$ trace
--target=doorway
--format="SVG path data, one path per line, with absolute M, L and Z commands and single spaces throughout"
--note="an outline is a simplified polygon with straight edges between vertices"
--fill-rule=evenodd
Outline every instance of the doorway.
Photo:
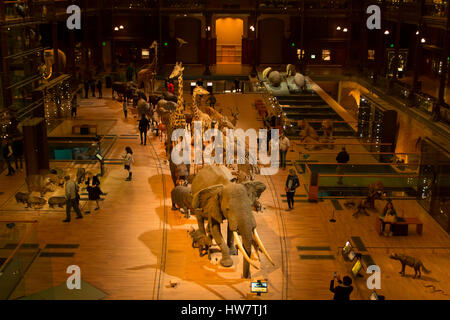
M 216 49 L 217 55 L 216 64 L 241 64 L 242 58 L 242 48 L 243 26 L 243 20 L 239 18 L 234 18 L 229 17 L 225 18 L 220 18 L 216 20 L 216 27 L 217 45 Z

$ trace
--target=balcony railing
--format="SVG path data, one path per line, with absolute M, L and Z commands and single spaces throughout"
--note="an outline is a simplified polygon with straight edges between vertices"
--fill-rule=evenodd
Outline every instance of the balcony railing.
M 158 7 L 158 0 L 112 0 L 114 1 L 109 1 L 107 2 L 112 2 L 113 7 L 116 9 L 149 9 L 153 8 Z
M 425 93 L 421 92 L 414 93 L 411 86 L 401 81 L 396 81 L 392 83 L 386 77 L 378 77 L 375 86 L 382 91 L 400 100 L 407 106 L 418 110 L 429 115 L 433 115 L 433 106 L 438 103 L 438 99 Z M 438 119 L 442 122 L 450 125 L 450 106 L 444 103 L 440 105 L 439 115 Z M 364 73 L 364 77 L 373 83 L 373 79 L 371 73 Z
M 426 1 L 424 8 L 424 16 L 442 17 L 446 17 L 447 11 L 448 1 L 444 0 L 434 0 L 432 1 Z

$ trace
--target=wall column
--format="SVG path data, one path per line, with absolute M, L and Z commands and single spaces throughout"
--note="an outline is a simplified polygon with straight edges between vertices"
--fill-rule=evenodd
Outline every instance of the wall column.
M 0 22 L 3 22 L 5 19 L 5 5 L 4 1 L 0 1 Z
M 211 31 L 212 25 L 211 27 L 212 21 L 212 17 L 211 13 L 207 12 L 204 13 L 205 19 L 205 32 L 206 36 L 205 47 L 206 52 L 205 67 L 204 75 L 211 75 L 210 67 L 210 63 L 211 57 L 210 58 L 211 52 Z
M 58 41 L 58 22 L 54 21 L 53 23 L 52 21 L 52 34 L 53 50 L 54 64 L 53 69 L 53 73 L 55 77 L 59 75 L 59 73 L 63 71 L 64 70 L 60 70 L 58 55 L 59 44 Z
M 366 23 L 366 16 L 365 11 L 366 13 L 366 8 L 364 5 L 361 14 L 361 18 L 360 41 L 361 39 L 360 48 L 360 57 L 359 70 L 362 74 L 366 66 L 366 63 L 368 55 L 368 29 Z
M 251 60 L 252 68 L 250 74 L 253 78 L 257 76 L 256 63 L 257 65 L 257 55 L 259 54 L 257 46 L 257 32 L 259 32 L 259 30 L 257 30 L 258 26 L 257 21 L 259 5 L 259 0 L 255 0 L 255 7 L 254 12 L 251 13 L 248 19 L 249 25 L 251 26 L 253 25 L 255 29 L 254 28 L 255 31 L 250 30 L 249 33 L 249 37 L 247 38 L 251 39 L 252 43 L 252 55 Z
M 299 71 L 301 74 L 305 74 L 306 70 L 305 59 L 305 54 L 302 52 L 306 53 L 306 49 L 304 47 L 305 42 L 304 39 L 304 35 L 305 15 L 305 0 L 301 0 L 301 5 L 299 9 L 300 17 L 300 52 L 299 67 Z
M 8 31 L 5 29 L 0 29 L 0 67 L 2 83 L 2 87 L 0 90 L 2 90 L 4 107 L 9 107 L 12 103 L 12 99 L 11 90 L 6 88 L 10 86 L 9 69 L 9 63 L 8 59 L 2 58 L 8 56 Z
M 412 88 L 412 92 L 415 93 L 419 92 L 421 88 L 420 87 L 419 79 L 421 68 L 421 63 L 423 58 L 422 54 L 422 50 L 420 40 L 422 32 L 423 18 L 422 19 L 423 16 L 425 0 L 420 0 L 419 7 L 420 21 L 418 29 L 419 33 L 418 35 L 415 35 L 415 54 L 413 82 Z

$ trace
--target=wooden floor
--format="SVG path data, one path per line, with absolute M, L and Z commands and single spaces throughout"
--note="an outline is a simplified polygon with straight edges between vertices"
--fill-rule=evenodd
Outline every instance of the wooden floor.
M 42 249 L 47 244 L 80 244 L 77 249 L 53 249 L 44 251 L 74 253 L 73 257 L 37 258 L 29 271 L 25 281 L 26 295 L 66 282 L 66 267 L 76 263 L 81 269 L 82 279 L 106 293 L 108 299 L 332 299 L 329 283 L 335 271 L 343 275 L 350 273 L 351 266 L 340 257 L 339 250 L 351 237 L 360 237 L 374 261 L 381 269 L 382 289 L 378 291 L 389 299 L 449 299 L 450 289 L 449 261 L 450 237 L 422 208 L 416 201 L 394 201 L 395 206 L 407 217 L 419 217 L 424 223 L 423 237 L 411 230 L 409 237 L 379 237 L 375 230 L 375 218 L 378 212 L 371 212 L 369 217 L 352 218 L 352 211 L 343 208 L 335 211 L 336 224 L 329 221 L 335 208 L 329 199 L 318 203 L 307 203 L 305 187 L 299 188 L 294 211 L 286 212 L 287 205 L 283 196 L 284 185 L 288 172 L 281 170 L 274 176 L 256 177 L 269 187 L 262 195 L 263 211 L 255 215 L 260 236 L 276 264 L 274 267 L 262 256 L 260 271 L 251 268 L 254 279 L 269 279 L 269 293 L 260 297 L 249 294 L 250 281 L 241 279 L 242 255 L 234 256 L 235 266 L 228 269 L 213 264 L 204 257 L 200 258 L 197 249 L 193 249 L 187 231 L 196 224 L 195 218 L 186 219 L 178 212 L 171 211 L 170 193 L 172 184 L 162 144 L 158 138 L 151 137 L 151 145 L 141 146 L 138 139 L 136 118 L 123 119 L 122 104 L 108 98 L 85 100 L 78 112 L 78 119 L 85 120 L 115 119 L 117 123 L 114 131 L 118 138 L 107 158 L 120 158 L 126 146 L 131 146 L 134 151 L 135 164 L 132 182 L 125 182 L 126 173 L 121 165 L 109 165 L 101 186 L 107 194 L 98 212 L 94 211 L 80 220 L 73 219 L 69 224 L 61 223 L 65 215 L 64 210 L 45 207 L 41 210 L 25 209 L 23 205 L 15 203 L 14 194 L 25 189 L 23 172 L 12 177 L 0 176 L 0 220 L 38 220 L 39 244 Z M 258 128 L 262 126 L 251 104 L 257 95 L 226 94 L 216 96 L 219 106 L 225 110 L 238 106 L 240 111 L 239 128 Z M 407 269 L 408 276 L 400 277 L 400 262 L 388 259 L 391 252 L 405 253 L 419 258 L 432 273 L 419 280 L 411 278 L 412 269 Z M 355 289 L 351 299 L 367 299 L 371 292 L 365 287 L 365 279 L 355 279 Z M 97 165 L 82 165 L 71 162 L 58 162 L 51 165 L 66 168 L 73 176 L 80 165 L 94 172 L 99 170 Z M 295 144 L 295 152 L 288 153 L 288 159 L 297 160 L 302 147 Z M 298 250 L 297 246 L 306 247 L 330 247 L 326 251 Z M 335 155 L 321 155 L 320 159 L 334 161 Z M 375 204 L 379 212 L 384 204 L 380 201 Z M 170 281 L 179 282 L 175 289 L 169 285 Z M 329 260 L 320 259 L 319 255 L 331 256 Z M 305 259 L 300 256 L 311 256 L 316 259 Z M 53 194 L 63 194 L 61 188 Z M 105 97 L 109 97 L 110 92 L 104 91 Z M 103 107 L 96 108 L 97 103 Z

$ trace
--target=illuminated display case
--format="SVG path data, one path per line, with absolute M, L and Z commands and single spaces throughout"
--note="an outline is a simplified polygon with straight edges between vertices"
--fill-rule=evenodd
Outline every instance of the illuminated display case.
M 372 143 L 372 145 L 365 145 L 369 152 L 394 152 L 397 133 L 397 112 L 394 110 L 388 110 L 375 102 L 364 96 L 361 96 L 360 105 L 358 111 L 358 136 L 362 142 Z M 385 162 L 390 162 L 392 156 L 380 155 L 378 160 Z
M 426 139 L 422 142 L 421 149 L 422 154 L 420 166 L 418 192 L 419 202 L 442 227 L 450 234 L 450 221 L 449 217 L 450 209 L 449 203 L 450 197 L 450 155 L 448 151 L 429 139 Z

